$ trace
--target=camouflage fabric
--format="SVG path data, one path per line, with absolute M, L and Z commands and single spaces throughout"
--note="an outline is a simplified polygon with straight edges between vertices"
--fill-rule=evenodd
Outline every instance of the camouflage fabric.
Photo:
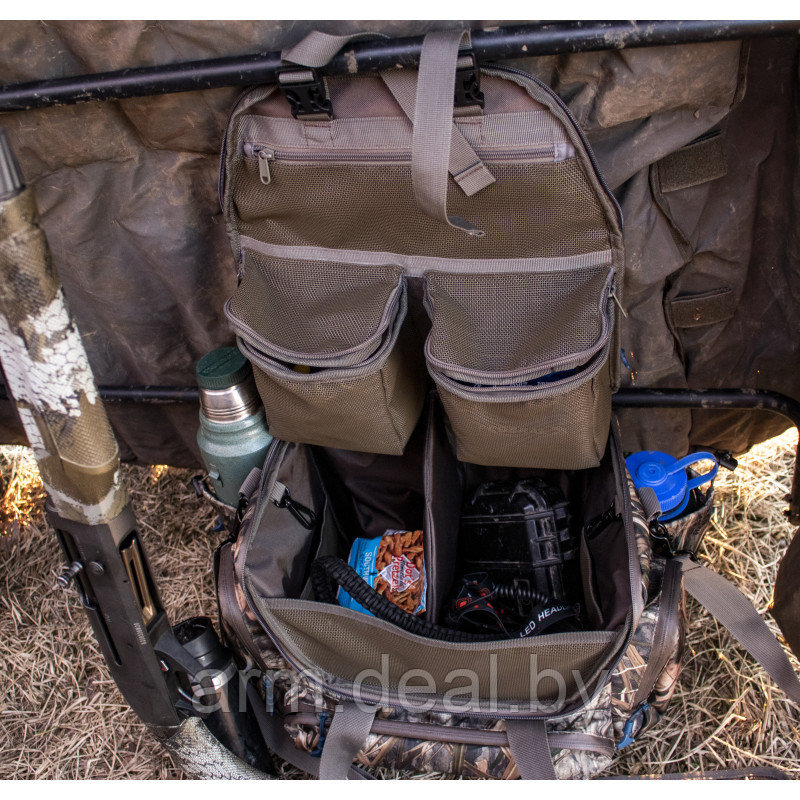
M 700 505 L 692 511 L 681 516 L 677 519 L 664 523 L 670 537 L 673 549 L 677 552 L 686 551 L 692 553 L 696 552 L 708 527 L 714 508 L 714 494 L 713 485 L 705 493 L 699 492 Z
M 634 532 L 639 559 L 640 568 L 642 576 L 643 594 L 645 598 L 655 594 L 650 585 L 650 573 L 652 552 L 649 528 L 646 515 L 630 473 L 626 471 L 626 475 L 628 486 L 628 493 L 630 497 Z
M 612 677 L 612 704 L 615 730 L 618 736 L 622 736 L 622 729 L 634 710 L 633 702 L 651 655 L 656 625 L 663 612 L 661 595 L 651 603 L 645 609 L 629 644 Z M 675 619 L 675 624 L 669 632 L 671 646 L 669 655 L 661 675 L 657 678 L 650 701 L 651 708 L 660 713 L 665 710 L 674 692 L 682 665 L 685 634 L 685 609 L 682 591 Z M 660 580 L 666 562 L 661 557 L 652 560 L 654 577 Z
M 358 756 L 358 763 L 369 768 L 379 767 L 428 773 L 437 772 L 463 777 L 509 779 L 518 778 L 518 773 L 509 749 L 501 745 L 486 746 L 449 742 L 442 742 L 371 733 Z M 548 732 L 579 732 L 619 740 L 624 724 L 633 712 L 632 701 L 651 652 L 656 624 L 661 609 L 659 600 L 646 607 L 630 644 L 611 679 L 591 703 L 575 714 L 548 723 Z M 336 700 L 326 694 L 306 676 L 294 671 L 273 648 L 265 648 L 260 655 L 265 671 L 260 687 L 269 711 L 286 717 L 285 730 L 296 748 L 311 753 L 319 746 L 319 725 L 291 721 L 291 716 L 303 710 L 318 715 L 325 710 L 329 720 L 335 711 Z M 429 712 L 418 714 L 397 708 L 381 708 L 376 717 L 380 720 L 492 731 L 504 731 L 504 721 L 479 719 L 458 715 Z M 595 752 L 563 749 L 553 754 L 556 773 L 560 779 L 587 779 L 603 771 L 612 761 L 608 755 Z M 673 649 L 666 666 L 656 683 L 652 707 L 662 713 L 671 697 L 680 672 L 683 647 L 683 612 L 681 608 Z

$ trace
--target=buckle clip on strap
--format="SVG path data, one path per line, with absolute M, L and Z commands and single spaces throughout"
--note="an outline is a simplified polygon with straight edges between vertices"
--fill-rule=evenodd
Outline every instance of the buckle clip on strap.
M 475 55 L 472 50 L 460 52 L 456 68 L 456 74 L 454 100 L 454 107 L 461 108 L 478 106 L 483 109 L 485 105 L 485 98 L 480 86 L 480 73 Z
M 299 523 L 304 527 L 309 530 L 313 529 L 316 523 L 316 515 L 313 511 L 292 498 L 288 489 L 283 483 L 276 480 L 269 497 L 275 506 L 282 509 L 286 508 Z
M 625 723 L 623 729 L 623 737 L 616 746 L 617 750 L 622 750 L 635 742 L 638 735 L 649 727 L 653 718 L 653 712 L 652 708 L 648 702 L 644 701 L 637 707 Z M 642 723 L 634 733 L 634 728 L 639 720 Z
M 289 104 L 292 115 L 295 119 L 307 118 L 332 119 L 332 106 L 324 80 L 315 69 L 304 69 L 288 68 L 277 75 L 279 87 Z

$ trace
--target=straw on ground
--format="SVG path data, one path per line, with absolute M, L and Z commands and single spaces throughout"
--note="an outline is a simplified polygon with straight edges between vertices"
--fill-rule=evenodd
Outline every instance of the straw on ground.
M 52 532 L 45 527 L 42 513 L 44 497 L 32 455 L 27 448 L 0 448 L 1 501 L 0 520 L 0 667 L 6 687 L 0 703 L 0 778 L 178 778 L 183 774 L 148 734 L 110 680 L 77 597 L 53 588 L 63 562 Z M 616 773 L 653 773 L 763 765 L 777 766 L 800 778 L 800 726 L 796 710 L 719 625 L 690 600 L 686 668 L 668 716 L 630 747 L 613 768 Z M 723 473 L 717 481 L 718 508 L 701 553 L 715 569 L 733 578 L 762 613 L 768 608 L 778 562 L 793 532 L 782 514 L 790 482 L 796 432 L 792 432 L 754 448 L 734 474 Z M 124 473 L 162 597 L 173 621 L 202 613 L 215 617 L 211 554 L 223 535 L 212 531 L 216 515 L 187 487 L 192 472 L 167 468 L 125 466 Z M 287 777 L 297 777 L 297 771 L 284 767 Z

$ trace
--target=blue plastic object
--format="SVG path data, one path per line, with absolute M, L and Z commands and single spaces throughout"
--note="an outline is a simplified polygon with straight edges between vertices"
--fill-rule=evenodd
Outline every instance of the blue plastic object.
M 630 455 L 626 460 L 626 465 L 637 488 L 650 487 L 655 493 L 662 511 L 660 518 L 663 521 L 674 519 L 682 513 L 688 504 L 691 490 L 714 479 L 719 467 L 716 457 L 712 453 L 701 451 L 693 453 L 679 460 L 666 453 L 659 451 L 640 451 Z M 689 479 L 686 472 L 687 468 L 702 460 L 713 461 L 714 467 L 707 472 Z

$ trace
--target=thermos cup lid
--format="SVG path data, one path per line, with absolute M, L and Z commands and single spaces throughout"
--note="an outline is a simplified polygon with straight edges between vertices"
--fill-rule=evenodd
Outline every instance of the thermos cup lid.
M 236 347 L 225 347 L 213 350 L 201 358 L 197 364 L 196 371 L 197 383 L 200 388 L 210 390 L 223 390 L 244 382 L 250 375 L 252 371 L 250 364 Z

